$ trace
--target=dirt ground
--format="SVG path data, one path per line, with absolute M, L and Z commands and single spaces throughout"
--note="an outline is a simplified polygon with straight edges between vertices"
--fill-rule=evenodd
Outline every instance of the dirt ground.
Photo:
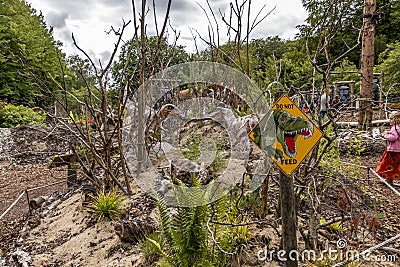
M 81 191 L 68 189 L 64 182 L 56 185 L 38 190 L 30 193 L 30 198 L 53 194 L 58 205 L 41 217 L 43 210 L 34 210 L 30 217 L 26 197 L 22 198 L 14 209 L 1 220 L 0 245 L 0 266 L 10 266 L 5 263 L 11 253 L 20 250 L 26 252 L 30 258 L 30 266 L 154 266 L 147 263 L 138 244 L 121 243 L 114 230 L 115 222 L 97 223 L 82 207 Z M 365 169 L 348 167 L 344 162 L 371 167 L 375 166 L 384 148 L 384 143 L 373 142 L 360 157 L 351 156 L 346 145 L 342 142 L 343 150 L 341 157 L 341 171 L 335 175 L 341 179 L 337 186 L 328 190 L 321 201 L 325 203 L 324 214 L 326 220 L 336 217 L 340 212 L 340 201 L 343 194 L 347 194 L 348 204 L 352 214 L 358 214 L 359 221 L 355 230 L 350 228 L 356 224 L 352 220 L 343 222 L 344 230 L 332 233 L 328 231 L 322 232 L 327 245 L 334 246 L 339 237 L 349 241 L 348 245 L 360 252 L 399 234 L 400 230 L 400 215 L 398 211 L 398 196 Z M 34 126 L 28 126 L 8 130 L 0 129 L 0 215 L 4 212 L 10 205 L 24 190 L 60 181 L 66 179 L 66 168 L 48 169 L 47 164 L 54 154 L 68 152 L 67 136 L 53 132 L 48 129 Z M 279 228 L 257 225 L 250 226 L 251 236 L 237 266 L 282 266 L 275 260 L 260 261 L 257 257 L 258 252 L 268 246 L 268 249 L 279 249 L 279 238 L 276 232 Z M 135 187 L 135 194 L 126 204 L 133 217 L 149 217 L 154 207 L 148 197 Z M 397 255 L 396 262 L 375 262 L 359 261 L 360 266 L 400 266 L 400 240 L 388 244 L 374 255 Z M 271 182 L 270 195 L 272 210 L 279 187 L 276 183 Z M 299 211 L 299 226 L 307 225 L 308 216 Z M 349 179 L 342 174 L 346 172 L 358 172 L 357 179 Z M 324 265 L 313 265 L 303 262 L 299 266 L 332 266 L 328 263 Z M 300 232 L 298 235 L 299 243 L 303 241 Z M 268 218 L 274 218 L 271 213 Z
M 67 173 L 66 167 L 61 167 L 50 169 L 46 166 L 53 155 L 65 153 L 69 150 L 69 137 L 63 130 L 33 125 L 28 125 L 11 129 L 0 129 L 0 215 L 26 190 L 32 189 L 46 185 L 50 185 L 59 182 L 61 183 L 29 192 L 28 195 L 30 200 L 43 195 L 49 195 L 55 192 L 62 193 L 66 191 L 66 183 L 62 182 L 66 179 Z M 26 195 L 24 195 L 0 222 L 1 231 L 0 234 L 0 254 L 8 250 L 11 243 L 9 241 L 17 237 L 29 212 L 29 207 Z

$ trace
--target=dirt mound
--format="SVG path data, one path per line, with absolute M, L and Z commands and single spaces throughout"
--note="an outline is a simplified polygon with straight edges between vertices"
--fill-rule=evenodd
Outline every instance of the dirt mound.
M 80 194 L 74 194 L 59 205 L 56 210 L 52 211 L 50 215 L 43 219 L 40 225 L 31 231 L 24 245 L 24 249 L 32 256 L 32 266 L 139 266 L 143 266 L 144 257 L 137 246 L 125 245 L 121 243 L 114 231 L 113 222 L 105 222 L 94 224 L 95 222 L 89 214 L 82 209 Z

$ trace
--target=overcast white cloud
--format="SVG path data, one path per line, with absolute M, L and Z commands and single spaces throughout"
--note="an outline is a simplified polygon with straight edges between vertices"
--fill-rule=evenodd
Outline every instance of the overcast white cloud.
M 120 28 L 124 19 L 127 23 L 133 16 L 131 0 L 49 0 L 26 0 L 34 8 L 43 13 L 46 23 L 54 28 L 54 36 L 56 40 L 60 40 L 64 44 L 62 50 L 68 55 L 80 52 L 73 46 L 71 35 L 73 33 L 79 45 L 90 55 L 96 59 L 105 60 L 109 58 L 117 37 L 107 34 L 111 27 Z M 252 38 L 263 38 L 277 35 L 286 39 L 293 38 L 297 32 L 296 25 L 302 24 L 306 17 L 306 13 L 301 4 L 301 0 L 258 0 L 252 2 L 251 14 L 253 19 L 265 4 L 262 15 L 266 14 L 275 7 L 273 11 L 252 33 Z M 202 37 L 208 39 L 208 21 L 205 12 L 209 13 L 209 18 L 213 20 L 205 0 L 173 0 L 170 15 L 170 24 L 179 34 L 178 44 L 186 46 L 188 52 L 193 52 L 195 48 L 192 34 L 200 33 Z M 216 17 L 220 18 L 220 13 L 225 14 L 229 9 L 230 0 L 210 0 L 210 4 L 215 13 Z M 154 0 L 159 25 L 162 23 L 167 4 L 167 0 Z M 147 20 L 149 35 L 154 34 L 155 30 L 152 9 L 153 1 L 148 0 L 148 6 L 149 10 Z M 223 43 L 226 39 L 226 28 L 220 19 L 220 37 Z M 132 22 L 124 39 L 132 38 L 133 24 Z M 135 0 L 137 10 L 141 10 L 139 0 Z M 200 48 L 204 45 L 197 36 L 197 43 Z M 173 31 L 169 28 L 169 36 L 173 37 Z

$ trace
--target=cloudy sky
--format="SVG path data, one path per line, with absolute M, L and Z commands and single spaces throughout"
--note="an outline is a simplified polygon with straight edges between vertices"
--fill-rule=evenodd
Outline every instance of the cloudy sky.
M 47 25 L 53 26 L 55 39 L 60 41 L 64 44 L 62 50 L 68 55 L 81 53 L 72 45 L 71 33 L 73 33 L 80 47 L 86 51 L 94 59 L 103 61 L 108 59 L 114 46 L 117 37 L 107 34 L 111 27 L 117 29 L 121 27 L 123 20 L 127 22 L 133 18 L 132 0 L 26 0 L 34 8 L 43 13 Z M 296 25 L 302 24 L 306 17 L 306 13 L 301 4 L 301 0 L 253 0 L 250 14 L 252 22 L 261 9 L 260 19 L 273 10 L 252 32 L 251 38 L 263 38 L 277 35 L 286 39 L 292 39 L 297 32 Z M 188 52 L 195 52 L 195 45 L 193 35 L 197 36 L 197 45 L 200 49 L 205 45 L 197 35 L 200 34 L 203 38 L 208 39 L 208 21 L 206 13 L 212 18 L 206 0 L 172 0 L 168 34 L 172 40 L 174 33 L 173 28 L 179 35 L 178 44 L 185 46 Z M 221 14 L 229 15 L 229 2 L 236 2 L 232 0 L 208 0 L 219 24 L 220 37 L 222 44 L 226 38 L 226 28 L 221 19 Z M 148 0 L 147 27 L 148 36 L 154 34 L 155 30 L 153 15 L 153 0 Z M 166 7 L 166 0 L 154 0 L 159 26 L 162 22 Z M 125 41 L 133 36 L 133 23 L 131 23 L 124 36 Z M 139 0 L 135 0 L 137 12 L 140 8 Z M 212 20 L 213 29 L 217 30 L 215 24 Z M 238 0 L 241 4 L 242 0 Z

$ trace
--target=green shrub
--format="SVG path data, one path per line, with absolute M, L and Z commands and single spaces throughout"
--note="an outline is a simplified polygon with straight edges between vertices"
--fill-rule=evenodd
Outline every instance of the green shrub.
M 117 220 L 120 218 L 124 211 L 122 207 L 123 197 L 114 191 L 107 192 L 109 193 L 100 192 L 95 196 L 91 197 L 91 205 L 88 209 L 88 211 L 94 213 L 98 217 L 98 221 L 111 220 Z
M 45 113 L 41 111 L 35 111 L 31 108 L 20 105 L 19 106 L 15 106 L 11 104 L 5 104 L 0 110 L 0 127 L 7 128 L 28 124 L 36 124 L 43 125 L 46 117 Z

